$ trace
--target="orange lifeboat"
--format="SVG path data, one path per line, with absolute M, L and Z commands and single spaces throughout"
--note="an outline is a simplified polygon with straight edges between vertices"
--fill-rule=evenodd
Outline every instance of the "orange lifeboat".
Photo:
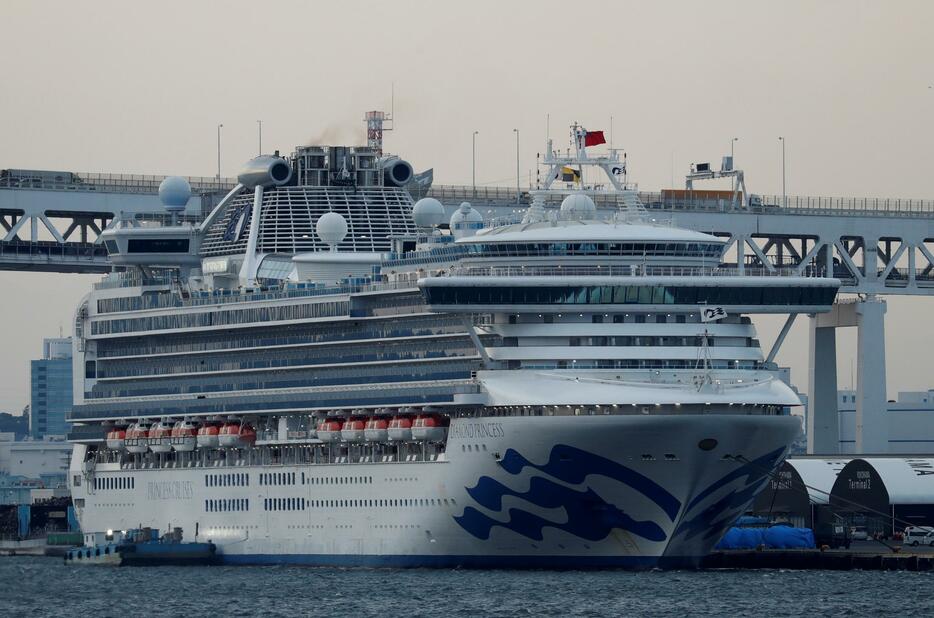
M 149 448 L 156 453 L 163 453 L 170 452 L 172 448 L 171 443 L 172 424 L 167 421 L 161 421 L 150 429 L 149 434 Z
M 389 422 L 386 418 L 380 417 L 369 417 L 366 422 L 364 434 L 366 442 L 384 442 L 388 441 L 388 428 Z
M 444 441 L 446 438 L 449 418 L 434 414 L 418 415 L 412 425 L 412 436 L 414 440 L 422 440 L 436 442 Z
M 343 419 L 334 417 L 326 419 L 319 423 L 316 430 L 317 438 L 323 442 L 339 442 L 341 435 L 341 431 L 344 423 Z
M 220 447 L 239 448 L 245 448 L 255 444 L 256 438 L 256 432 L 254 428 L 247 423 L 241 423 L 237 421 L 227 421 L 220 429 L 218 433 L 218 442 Z
M 218 434 L 218 445 L 221 447 L 235 447 L 239 444 L 240 423 L 236 421 L 226 421 L 220 428 Z
M 219 427 L 213 423 L 205 423 L 197 430 L 196 443 L 198 448 L 218 448 L 218 439 Z
M 125 436 L 125 445 L 128 452 L 133 453 L 144 453 L 148 450 L 149 444 L 149 436 L 150 424 L 144 420 L 130 425 L 126 431 Z
M 389 421 L 387 434 L 390 441 L 408 441 L 412 440 L 412 419 L 407 416 L 395 416 Z
M 178 452 L 189 452 L 194 450 L 197 445 L 196 425 L 192 422 L 187 420 L 183 420 L 176 423 L 171 432 L 171 445 L 174 450 Z
M 126 436 L 126 429 L 119 427 L 115 427 L 106 434 L 106 445 L 108 449 L 121 451 L 126 448 L 125 440 Z
M 360 442 L 364 441 L 365 437 L 366 417 L 354 416 L 345 422 L 341 430 L 341 438 L 347 442 Z

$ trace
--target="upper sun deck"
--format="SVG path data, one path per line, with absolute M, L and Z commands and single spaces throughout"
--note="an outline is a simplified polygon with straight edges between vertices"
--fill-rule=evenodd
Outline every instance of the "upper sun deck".
M 573 243 L 594 242 L 685 243 L 702 243 L 723 247 L 723 240 L 713 236 L 691 230 L 646 222 L 640 218 L 635 221 L 614 217 L 609 219 L 560 219 L 532 222 L 507 223 L 484 228 L 472 236 L 465 237 L 457 240 L 459 244 L 559 242 Z

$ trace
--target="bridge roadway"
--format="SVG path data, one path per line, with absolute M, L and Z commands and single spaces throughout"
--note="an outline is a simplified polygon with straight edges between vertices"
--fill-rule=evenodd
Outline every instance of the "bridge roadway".
M 30 170 L 1 170 L 0 178 L 0 270 L 16 270 L 73 273 L 106 273 L 112 269 L 104 247 L 96 241 L 101 231 L 122 219 L 150 220 L 166 218 L 165 212 L 158 197 L 158 187 L 165 176 L 114 174 L 84 174 Z M 234 180 L 196 177 L 189 177 L 194 192 L 182 219 L 201 219 L 235 184 Z

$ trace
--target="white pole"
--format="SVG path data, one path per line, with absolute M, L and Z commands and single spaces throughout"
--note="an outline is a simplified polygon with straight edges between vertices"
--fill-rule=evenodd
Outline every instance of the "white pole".
M 519 157 L 519 131 L 517 128 L 513 128 L 516 135 L 516 156 L 517 192 L 516 199 L 518 205 L 520 202 L 521 191 L 520 186 L 520 180 Z
M 782 146 L 782 195 L 783 199 L 782 201 L 783 207 L 787 207 L 786 186 L 786 179 L 785 156 L 785 141 L 783 136 L 779 136 L 779 140 Z
M 220 181 L 221 177 L 221 129 L 223 126 L 223 124 L 218 124 L 217 127 L 217 180 Z
M 474 130 L 472 137 L 472 192 L 474 199 L 476 196 L 476 137 L 479 132 Z
M 257 120 L 258 126 L 258 142 L 259 150 L 258 155 L 262 156 L 262 120 Z

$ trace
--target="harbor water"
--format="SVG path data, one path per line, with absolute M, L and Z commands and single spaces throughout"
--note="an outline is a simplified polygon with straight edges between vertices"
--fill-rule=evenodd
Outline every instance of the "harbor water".
M 934 615 L 934 574 L 911 572 L 814 571 L 664 571 L 634 572 L 415 570 L 326 569 L 290 567 L 169 567 L 152 568 L 66 567 L 59 558 L 0 558 L 0 606 L 6 616 L 120 616 L 131 615 L 332 616 L 654 616 L 726 615 L 733 616 L 825 616 Z

